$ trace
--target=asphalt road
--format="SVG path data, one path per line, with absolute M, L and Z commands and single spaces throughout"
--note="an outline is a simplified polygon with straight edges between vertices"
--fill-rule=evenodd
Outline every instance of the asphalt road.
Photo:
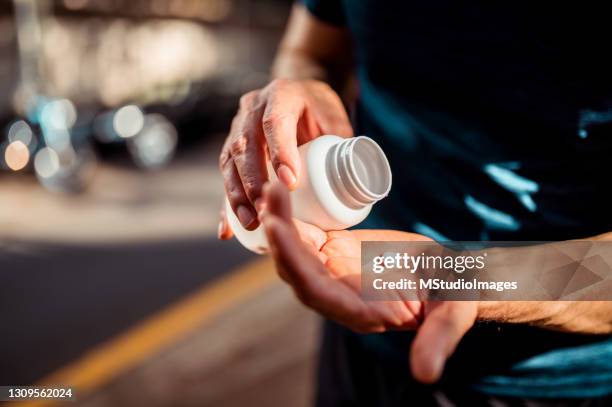
M 86 193 L 79 195 L 52 194 L 42 188 L 30 174 L 0 177 L 0 368 L 0 385 L 21 385 L 35 382 L 51 372 L 80 357 L 83 353 L 223 275 L 254 256 L 234 242 L 221 242 L 216 239 L 219 206 L 222 200 L 223 190 L 217 167 L 217 156 L 222 138 L 214 137 L 184 153 L 168 168 L 155 172 L 142 172 L 133 167 L 101 163 Z
M 84 352 L 214 279 L 251 257 L 247 252 L 235 243 L 220 242 L 213 238 L 192 238 L 158 242 L 107 245 L 99 244 L 4 243 L 0 248 L 0 318 L 3 328 L 0 337 L 0 385 L 19 385 L 30 384 L 63 365 L 77 358 Z

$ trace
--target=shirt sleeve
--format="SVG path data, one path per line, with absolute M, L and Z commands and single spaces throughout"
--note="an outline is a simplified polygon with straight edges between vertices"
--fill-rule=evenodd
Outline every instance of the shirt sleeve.
M 301 2 L 309 11 L 312 14 L 319 19 L 327 23 L 335 25 L 345 25 L 345 19 L 344 0 L 301 0 Z

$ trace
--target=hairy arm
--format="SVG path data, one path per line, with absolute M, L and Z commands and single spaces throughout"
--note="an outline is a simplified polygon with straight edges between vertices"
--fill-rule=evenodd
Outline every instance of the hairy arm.
M 608 301 L 514 301 L 506 302 L 486 301 L 479 303 L 478 316 L 479 320 L 509 323 L 522 323 L 549 329 L 573 333 L 596 334 L 612 334 L 612 302 Z
M 612 301 L 484 301 L 479 303 L 478 318 L 484 320 L 511 323 L 521 323 L 565 332 L 591 334 L 612 334 Z M 607 233 L 582 240 L 595 241 L 612 241 L 612 233 Z M 602 282 L 597 289 L 609 292 L 612 288 L 612 284 L 608 282 Z

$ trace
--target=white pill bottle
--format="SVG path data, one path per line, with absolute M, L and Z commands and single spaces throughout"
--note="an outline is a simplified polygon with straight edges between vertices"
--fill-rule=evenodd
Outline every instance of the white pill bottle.
M 302 170 L 296 188 L 290 193 L 292 213 L 295 218 L 318 227 L 325 231 L 342 230 L 356 225 L 365 219 L 371 211 L 373 204 L 387 196 L 391 188 L 392 176 L 388 161 L 383 151 L 374 140 L 364 136 L 345 138 L 332 135 L 326 135 L 317 138 L 299 147 Z M 269 251 L 263 225 L 252 231 L 244 229 L 226 199 L 226 212 L 229 224 L 235 236 L 242 245 L 254 252 L 261 254 Z M 270 179 L 277 180 L 270 165 L 267 166 Z

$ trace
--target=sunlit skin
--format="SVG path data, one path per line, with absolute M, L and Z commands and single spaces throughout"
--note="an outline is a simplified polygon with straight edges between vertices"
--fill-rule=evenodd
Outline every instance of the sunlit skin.
M 298 146 L 324 134 L 331 134 L 343 136 L 352 136 L 353 132 L 346 112 L 338 95 L 325 83 L 313 80 L 295 81 L 278 79 L 263 89 L 248 93 L 241 98 L 239 110 L 234 119 L 220 157 L 220 169 L 223 175 L 229 202 L 244 227 L 251 230 L 259 225 L 256 211 L 257 199 L 261 197 L 263 184 L 267 181 L 266 160 L 270 159 L 279 179 L 292 189 L 295 185 L 301 173 Z
M 288 193 L 285 187 L 278 183 L 264 187 L 264 207 L 262 219 L 279 275 L 292 286 L 297 297 L 305 304 L 326 317 L 341 323 L 358 332 L 366 333 L 383 332 L 389 330 L 419 330 L 411 346 L 410 364 L 414 377 L 424 382 L 435 382 L 442 373 L 445 361 L 452 353 L 465 332 L 475 323 L 478 308 L 474 302 L 426 302 L 402 300 L 399 294 L 388 301 L 364 301 L 360 295 L 360 240 L 430 240 L 420 235 L 386 230 L 369 230 L 325 232 L 314 226 L 297 221 L 292 221 Z
M 316 20 L 299 4 L 294 10 L 277 58 L 273 76 L 278 78 L 262 89 L 251 92 L 243 97 L 220 156 L 219 162 L 228 198 L 242 225 L 251 230 L 263 222 L 279 275 L 289 284 L 302 302 L 324 316 L 359 332 L 382 332 L 388 330 L 417 330 L 416 337 L 411 346 L 410 367 L 415 378 L 426 383 L 435 382 L 443 372 L 444 364 L 463 336 L 478 319 L 510 323 L 525 323 L 544 328 L 568 332 L 604 334 L 612 333 L 612 302 L 601 301 L 561 302 L 434 302 L 404 301 L 399 295 L 385 302 L 366 302 L 359 295 L 360 272 L 359 245 L 360 240 L 388 241 L 397 240 L 430 240 L 422 235 L 389 230 L 368 230 L 325 232 L 311 225 L 292 221 L 286 188 L 294 188 L 301 171 L 296 152 L 299 145 L 324 134 L 352 136 L 353 132 L 347 113 L 338 95 L 325 81 L 338 74 L 337 69 L 344 66 L 339 59 L 345 58 L 351 44 L 346 30 L 330 26 Z M 265 167 L 267 158 L 271 161 L 280 183 L 263 188 L 268 179 Z M 222 211 L 218 232 L 220 239 L 228 239 L 233 236 Z M 593 240 L 612 240 L 612 233 L 589 238 Z

